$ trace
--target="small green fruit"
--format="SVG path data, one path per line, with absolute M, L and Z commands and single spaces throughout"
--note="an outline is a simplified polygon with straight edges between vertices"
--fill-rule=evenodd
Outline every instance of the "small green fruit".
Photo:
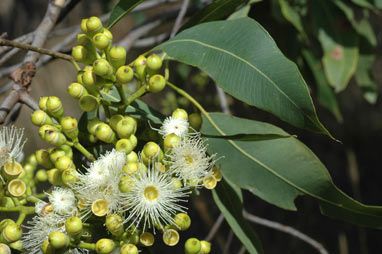
M 58 249 L 64 248 L 68 246 L 70 241 L 68 236 L 65 233 L 56 231 L 50 234 L 48 238 L 49 243 L 51 244 L 53 248 Z
M 96 252 L 99 254 L 108 254 L 112 252 L 115 247 L 115 242 L 110 239 L 105 238 L 98 240 L 96 244 Z
M 77 82 L 70 84 L 67 89 L 68 93 L 71 97 L 75 99 L 79 99 L 82 96 L 88 94 L 88 93 L 84 86 L 79 83 L 75 83 Z
M 134 73 L 131 67 L 127 66 L 124 65 L 124 66 L 119 67 L 116 73 L 116 77 L 119 83 L 124 84 L 128 83 L 129 82 L 133 79 L 134 75 Z
M 156 71 L 160 69 L 162 66 L 162 62 L 161 58 L 157 55 L 155 54 L 150 55 L 147 59 L 147 67 L 152 70 Z
M 165 87 L 166 86 L 166 82 L 165 78 L 161 75 L 159 74 L 157 74 L 150 77 L 148 85 L 147 90 L 151 92 L 158 92 L 162 91 Z

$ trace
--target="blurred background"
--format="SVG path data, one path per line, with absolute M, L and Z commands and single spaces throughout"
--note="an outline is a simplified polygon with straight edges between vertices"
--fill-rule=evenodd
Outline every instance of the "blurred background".
M 364 89 L 354 77 L 346 84 L 347 88 L 335 95 L 330 87 L 335 99 L 335 107 L 331 107 L 323 98 L 316 78 L 301 54 L 301 48 L 305 47 L 301 34 L 284 16 L 278 1 L 252 1 L 248 15 L 258 21 L 272 36 L 284 54 L 298 65 L 309 87 L 321 121 L 333 135 L 343 143 L 336 142 L 324 136 L 295 128 L 267 113 L 242 103 L 225 94 L 230 113 L 236 116 L 249 118 L 272 123 L 295 135 L 312 150 L 328 169 L 336 185 L 349 195 L 366 204 L 373 205 L 382 205 L 382 172 L 381 165 L 382 123 L 382 103 L 378 96 L 382 80 L 382 17 L 380 11 L 369 11 L 366 17 L 375 33 L 376 47 L 370 52 L 375 58 L 371 66 L 372 89 Z M 248 193 L 244 193 L 244 205 L 247 211 L 258 216 L 296 228 L 324 245 L 329 253 L 352 254 L 380 253 L 382 232 L 377 230 L 361 228 L 341 221 L 336 221 L 321 215 L 316 201 L 308 197 L 299 197 L 296 201 L 298 212 L 286 211 L 271 205 Z M 128 62 L 136 58 L 139 54 L 148 50 L 168 37 L 183 1 L 158 1 L 158 4 L 141 11 L 136 11 L 124 18 L 111 29 L 115 37 L 114 42 L 128 48 Z M 81 112 L 76 101 L 67 95 L 67 86 L 76 79 L 76 72 L 71 64 L 62 60 L 44 61 L 38 69 L 31 85 L 31 94 L 36 100 L 41 96 L 57 95 L 63 100 L 65 115 L 70 115 L 79 119 Z M 33 31 L 39 24 L 45 12 L 49 0 L 0 0 L 0 32 L 8 32 L 8 38 L 13 39 Z M 51 48 L 58 47 L 59 51 L 69 53 L 74 43 L 74 35 L 82 19 L 92 16 L 101 16 L 105 22 L 111 9 L 117 1 L 97 0 L 80 0 L 57 25 L 44 47 Z M 194 68 L 178 63 L 171 63 L 171 80 L 189 92 L 209 111 L 223 111 L 222 103 L 214 82 L 205 74 Z M 173 253 L 184 253 L 181 245 L 188 237 L 195 236 L 202 238 L 206 236 L 219 215 L 219 210 L 214 206 L 210 191 L 202 191 L 200 195 L 192 199 L 191 208 L 192 228 L 181 236 L 180 248 L 160 247 L 165 251 Z M 318 253 L 311 246 L 290 235 L 258 225 L 252 224 L 263 243 L 265 253 Z M 163 114 L 169 114 L 178 106 L 192 111 L 192 105 L 169 89 L 165 89 L 159 96 L 144 95 L 143 100 Z M 30 123 L 29 115 L 32 111 L 27 107 L 23 106 L 15 122 L 15 126 L 24 127 L 28 140 L 24 152 L 28 154 L 40 148 L 49 147 L 37 135 L 38 128 Z M 0 66 L 0 102 L 4 99 L 10 90 L 8 75 L 25 56 L 25 51 L 19 51 Z M 234 237 L 228 251 L 225 247 L 230 236 L 228 224 L 224 223 L 213 240 L 213 253 L 238 253 L 241 247 L 240 242 Z M 309 21 L 303 25 L 309 26 L 311 1 L 288 1 L 296 9 Z M 185 20 L 206 5 L 207 1 L 193 0 L 190 4 Z M 306 34 L 311 40 L 309 45 L 317 50 L 319 57 L 325 53 L 320 50 L 319 39 L 314 40 L 315 29 Z M 344 0 L 359 18 L 365 17 L 365 10 Z M 341 22 L 343 16 L 332 16 Z M 319 8 L 312 11 L 320 12 Z M 322 20 L 327 18 L 322 14 Z

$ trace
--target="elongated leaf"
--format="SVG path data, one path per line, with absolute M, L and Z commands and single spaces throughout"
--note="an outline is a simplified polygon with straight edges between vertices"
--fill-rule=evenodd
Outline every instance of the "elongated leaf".
M 245 220 L 242 215 L 242 211 L 243 209 L 242 204 L 235 190 L 223 180 L 217 186 L 213 191 L 213 198 L 219 209 L 223 214 L 227 222 L 230 226 L 232 230 L 246 248 L 250 254 L 263 253 L 261 243 L 258 237 L 249 224 Z
M 261 198 L 273 204 L 286 209 L 295 210 L 294 199 L 299 195 L 303 194 L 311 196 L 319 201 L 322 213 L 333 218 L 364 226 L 376 228 L 382 228 L 382 207 L 364 205 L 354 200 L 345 194 L 335 186 L 326 168 L 308 147 L 293 137 L 251 142 L 247 141 L 233 141 L 217 138 L 208 138 L 208 151 L 225 157 L 219 161 L 224 177 L 231 182 L 250 191 Z M 284 131 L 279 128 L 269 124 L 235 117 L 219 113 L 212 113 L 211 117 L 227 135 L 234 135 L 238 133 L 247 133 L 287 135 Z M 208 135 L 218 135 L 218 133 L 205 118 L 201 132 Z
M 227 20 L 231 20 L 239 18 L 248 17 L 248 13 L 249 13 L 251 7 L 250 4 L 248 4 L 246 5 L 230 15 L 227 19 Z
M 249 104 L 271 112 L 287 122 L 299 127 L 330 135 L 323 125 L 319 121 L 306 84 L 294 63 L 290 61 L 282 54 L 269 34 L 256 22 L 249 18 L 242 18 L 229 21 L 219 21 L 202 24 L 191 28 L 181 33 L 172 39 L 160 45 L 156 49 L 162 49 L 171 57 L 177 60 L 197 67 L 208 73 L 226 92 Z
M 120 0 L 114 7 L 112 10 L 107 26 L 107 28 L 110 28 L 117 22 L 121 19 L 132 10 L 141 3 L 146 0 Z
M 280 8 L 281 6 L 281 11 L 284 17 L 301 33 L 305 33 L 303 27 L 302 21 L 301 18 L 297 12 L 290 4 L 287 0 L 279 0 Z
M 243 141 L 253 141 L 268 140 L 282 138 L 286 138 L 291 136 L 289 135 L 284 135 L 286 136 L 275 134 L 238 134 L 234 135 L 220 136 L 212 135 L 203 135 L 203 137 L 208 138 L 218 138 L 234 140 Z

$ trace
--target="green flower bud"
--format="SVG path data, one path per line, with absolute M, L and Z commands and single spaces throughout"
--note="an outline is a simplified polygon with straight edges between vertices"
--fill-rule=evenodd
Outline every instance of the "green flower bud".
M 39 149 L 41 150 L 36 151 L 36 157 L 38 164 L 46 168 L 50 168 L 54 167 L 54 166 L 50 160 L 49 156 L 49 152 L 48 151 L 44 149 Z
M 152 234 L 148 232 L 145 232 L 141 234 L 139 239 L 140 243 L 141 244 L 146 247 L 149 247 L 153 245 L 155 240 L 153 234 Z
M 111 65 L 116 69 L 117 69 L 126 63 L 126 51 L 123 47 L 119 46 L 116 47 L 114 47 L 109 51 L 110 61 Z
M 84 33 L 88 32 L 87 31 L 87 27 L 86 22 L 87 24 L 88 19 L 82 19 L 81 24 L 81 31 Z
M 176 189 L 180 189 L 183 185 L 181 180 L 175 177 L 174 176 L 171 180 L 172 184 L 172 188 L 176 190 Z
M 106 216 L 106 220 L 105 224 L 110 233 L 116 236 L 117 236 L 121 235 L 124 231 L 123 224 L 123 220 L 120 215 L 114 214 L 110 214 Z
M 138 247 L 137 249 L 136 245 L 130 243 L 128 244 L 124 244 L 121 248 L 120 253 L 123 254 L 138 254 L 139 252 Z
M 46 171 L 47 170 L 41 169 L 36 172 L 36 176 L 35 177 L 38 182 L 46 182 L 48 179 L 48 175 Z
M 58 119 L 63 116 L 64 109 L 63 109 L 61 100 L 58 97 L 54 96 L 50 96 L 47 101 L 46 104 L 46 109 L 48 114 L 53 117 L 57 119 Z
M 47 124 L 53 124 L 53 122 L 49 116 L 42 110 L 37 110 L 33 112 L 30 117 L 33 124 L 37 126 L 41 126 Z
M 123 167 L 124 172 L 129 175 L 131 175 L 137 172 L 138 170 L 138 163 L 136 162 L 126 162 L 126 163 Z
M 184 109 L 178 108 L 174 111 L 173 110 L 172 117 L 185 120 L 187 121 L 188 120 L 188 116 L 187 112 Z
M 113 130 L 116 130 L 116 126 L 119 121 L 125 118 L 124 117 L 124 116 L 120 114 L 115 114 L 117 115 L 113 115 L 109 120 L 109 124 Z
M 67 142 L 66 138 L 62 133 L 58 131 L 53 131 L 47 130 L 45 131 L 44 140 L 50 144 L 57 146 L 60 146 L 66 143 Z
M 90 120 L 87 125 L 87 129 L 91 134 L 95 135 L 96 130 L 99 124 L 103 123 L 103 122 L 96 118 L 91 120 Z
M 180 137 L 178 137 L 175 133 L 174 135 L 173 133 L 168 135 L 164 138 L 164 142 L 163 144 L 165 148 L 170 149 L 174 148 L 175 146 L 179 145 L 180 141 Z
M 102 199 L 97 199 L 99 200 L 96 200 L 92 203 L 91 208 L 93 214 L 99 217 L 105 216 L 109 211 L 108 205 L 107 201 Z
M 77 34 L 77 44 L 82 46 L 86 46 L 85 47 L 89 44 L 92 44 L 91 40 L 88 38 L 89 37 L 85 35 L 87 34 Z
M 0 254 L 11 254 L 11 250 L 9 246 L 3 243 L 0 243 Z
M 146 143 L 142 151 L 143 153 L 149 160 L 154 158 L 159 155 L 160 155 L 161 150 L 158 144 L 154 143 L 156 142 L 151 142 Z
M 188 116 L 188 120 L 190 124 L 190 125 L 194 130 L 199 131 L 201 127 L 203 120 L 200 114 L 198 113 L 193 113 Z
M 82 85 L 83 83 L 83 77 L 84 71 L 79 71 L 77 74 L 76 78 L 77 82 L 78 83 Z
M 137 146 L 138 141 L 135 135 L 131 134 L 133 135 L 129 135 L 131 136 L 128 138 L 134 148 Z
M 126 118 L 125 116 L 125 118 L 119 121 L 116 126 L 116 131 L 119 137 L 122 138 L 128 138 L 133 134 L 136 129 L 136 123 L 134 119 L 130 117 Z
M 15 250 L 19 250 L 17 251 L 22 252 L 23 248 L 23 244 L 22 240 L 19 240 L 15 242 L 9 244 L 9 248 L 10 247 Z M 1 254 L 1 246 L 0 248 L 0 254 Z
M 55 162 L 55 167 L 60 170 L 62 171 L 66 169 L 71 168 L 73 165 L 73 161 L 68 156 L 64 155 L 62 156 L 60 156 Z
M 81 233 L 83 229 L 83 225 L 82 221 L 79 217 L 73 216 L 69 218 L 68 218 L 65 223 L 65 227 L 66 231 L 70 236 L 74 236 L 79 234 Z
M 42 139 L 46 139 L 45 138 L 46 131 L 57 131 L 57 128 L 52 125 L 44 125 L 40 127 L 39 130 L 39 135 Z
M 54 249 L 60 249 L 68 247 L 70 240 L 68 236 L 64 233 L 63 232 L 55 231 L 50 234 L 48 238 L 49 243 L 51 244 Z
M 13 200 L 11 199 L 13 198 L 7 197 L 3 197 L 0 201 L 1 207 L 10 208 L 16 207 L 15 206 L 15 204 Z
M 185 243 L 185 253 L 188 254 L 198 254 L 201 250 L 201 244 L 199 240 L 195 238 L 189 238 Z
M 131 191 L 131 189 L 134 185 L 134 183 L 132 179 L 130 177 L 126 176 L 122 176 L 120 179 L 119 184 L 119 189 L 122 193 L 126 193 Z
M 83 73 L 82 78 L 83 83 L 86 87 L 86 88 L 90 89 L 94 87 L 96 83 L 96 76 L 94 71 L 92 70 L 88 70 Z
M 62 150 L 57 148 L 53 148 L 53 149 L 49 151 L 50 157 L 49 155 L 50 160 L 54 163 L 56 162 L 58 158 L 65 155 L 65 151 Z
M 217 182 L 216 178 L 212 175 L 208 175 L 203 178 L 203 185 L 206 189 L 210 189 L 210 190 L 215 188 L 217 184 Z
M 49 240 L 45 240 L 47 241 L 44 241 L 41 247 L 41 252 L 42 250 L 43 254 L 55 254 L 55 250 L 51 244 L 50 245 Z
M 96 48 L 101 49 L 99 50 L 103 50 L 107 48 L 108 48 L 111 43 L 111 40 L 103 33 L 97 33 L 97 34 L 93 36 L 93 42 Z
M 124 65 L 125 66 L 120 66 L 117 70 L 116 75 L 117 81 L 122 84 L 125 84 L 129 82 L 133 79 L 134 75 L 134 72 L 131 67 Z
M 13 179 L 8 183 L 8 187 L 7 188 L 9 193 L 14 197 L 19 197 L 25 194 L 27 188 L 25 182 L 21 179 Z
M 135 67 L 135 71 L 139 78 L 141 82 L 146 83 L 146 77 L 147 73 L 146 69 L 146 65 L 141 65 L 143 66 L 139 66 Z
M 138 160 L 138 155 L 133 151 L 131 152 L 128 154 L 127 153 L 126 160 L 128 162 L 137 162 Z
M 201 249 L 203 254 L 209 254 L 211 251 L 211 243 L 207 241 L 203 240 L 199 242 L 201 243 Z
M 0 223 L 0 232 L 4 230 L 5 227 L 12 224 L 16 224 L 14 223 L 16 222 L 11 219 L 3 219 Z
M 0 237 L 0 241 L 3 243 L 11 243 L 20 240 L 22 235 L 22 229 L 20 225 L 14 224 L 10 224 L 6 226 L 2 232 Z
M 95 133 L 96 137 L 100 140 L 106 143 L 114 143 L 116 140 L 116 136 L 110 126 L 105 123 L 100 123 L 97 127 Z
M 159 70 L 162 66 L 162 62 L 161 58 L 157 55 L 155 54 L 150 55 L 147 59 L 147 67 L 152 70 L 155 71 Z
M 79 180 L 77 171 L 71 168 L 67 168 L 69 169 L 66 169 L 62 172 L 61 177 L 62 181 L 65 185 L 69 186 L 75 183 Z
M 127 154 L 131 152 L 134 148 L 131 143 L 128 139 L 119 139 L 116 144 L 116 150 L 121 152 L 125 152 Z
M 68 93 L 71 97 L 75 99 L 79 99 L 82 96 L 88 94 L 88 93 L 85 87 L 79 83 L 71 83 L 68 87 L 67 89 Z M 81 83 L 82 81 L 82 76 L 81 78 Z
M 100 103 L 99 99 L 92 95 L 88 94 L 83 96 L 82 96 L 79 101 L 79 105 L 82 110 L 86 112 L 90 112 L 95 110 L 98 109 Z
M 112 41 L 113 40 L 113 36 L 111 32 L 106 28 L 103 29 L 103 34 L 109 39 Z
M 61 179 L 61 174 L 62 174 L 60 170 L 56 168 L 54 168 L 47 171 L 46 171 L 48 176 L 48 180 L 52 185 L 59 186 L 63 185 L 62 178 Z
M 14 179 L 18 177 L 24 170 L 21 164 L 16 161 L 12 160 L 11 161 L 7 161 L 3 166 L 2 171 L 4 177 L 8 180 Z
M 184 213 L 178 213 L 174 218 L 174 224 L 179 230 L 183 231 L 187 230 L 190 226 L 191 224 L 191 220 L 188 214 Z
M 163 241 L 166 245 L 170 246 L 174 246 L 179 242 L 180 236 L 179 238 L 179 234 L 176 230 L 172 229 L 166 229 L 163 234 Z
M 74 139 L 78 137 L 79 132 L 78 127 L 78 123 L 77 119 L 74 118 L 69 116 L 65 116 L 67 117 L 63 117 L 60 122 L 61 124 L 62 129 L 66 136 L 67 136 L 72 139 Z
M 113 74 L 113 69 L 109 62 L 105 59 L 97 59 L 93 64 L 93 69 L 96 74 L 102 77 L 111 76 L 109 75 Z
M 110 239 L 105 238 L 98 240 L 96 244 L 96 253 L 101 254 L 108 254 L 112 252 L 116 246 L 114 242 Z
M 43 96 L 45 97 L 40 97 L 39 102 L 39 108 L 44 111 L 46 111 L 46 105 L 48 98 L 49 97 L 47 97 Z
M 165 79 L 162 75 L 158 74 L 154 75 L 149 79 L 149 81 L 148 85 L 147 90 L 151 92 L 159 92 L 163 90 L 166 84 L 166 80 Z
M 37 167 L 38 164 L 35 154 L 31 154 L 27 157 L 26 162 L 34 167 Z
M 72 159 L 73 157 L 73 150 L 71 146 L 65 144 L 65 145 L 60 146 L 60 149 L 64 151 L 66 156 L 67 156 Z
M 103 26 L 101 21 L 98 17 L 92 16 L 94 17 L 90 17 L 86 22 L 86 33 L 91 36 L 97 33 L 99 33 L 103 31 Z
M 145 56 L 141 55 L 137 58 L 136 58 L 133 64 L 134 67 L 136 68 L 140 66 L 145 66 L 147 62 L 147 60 Z
M 79 45 L 72 47 L 72 57 L 73 57 L 75 61 L 82 63 L 87 63 L 87 50 L 84 46 L 80 45 Z

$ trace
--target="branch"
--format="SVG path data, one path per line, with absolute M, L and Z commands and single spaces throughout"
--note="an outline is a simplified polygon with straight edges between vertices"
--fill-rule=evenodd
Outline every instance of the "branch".
M 221 212 L 219 216 L 217 219 L 211 229 L 207 236 L 205 238 L 206 241 L 211 241 L 215 235 L 222 224 L 222 223 L 224 220 L 224 216 Z
M 189 5 L 189 0 L 183 0 L 183 3 L 181 8 L 177 17 L 174 25 L 170 35 L 170 38 L 174 37 L 175 35 L 178 31 L 179 30 L 184 17 L 186 15 L 187 9 Z

